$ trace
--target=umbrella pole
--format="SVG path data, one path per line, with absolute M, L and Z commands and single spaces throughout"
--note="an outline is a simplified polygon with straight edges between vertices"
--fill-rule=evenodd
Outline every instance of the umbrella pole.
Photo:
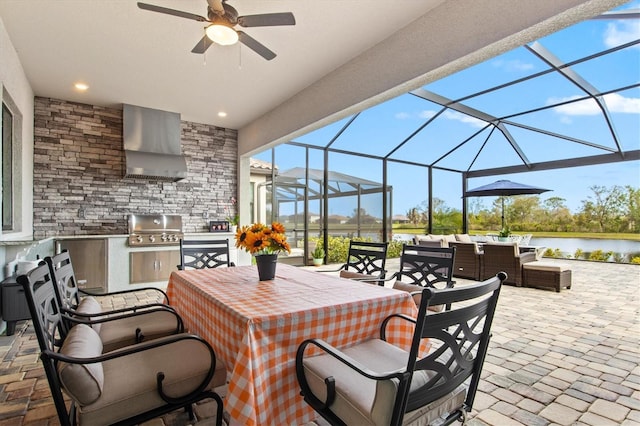
M 502 223 L 502 229 L 505 229 L 505 224 L 504 207 L 504 196 L 501 197 L 502 207 L 502 217 L 501 215 Z

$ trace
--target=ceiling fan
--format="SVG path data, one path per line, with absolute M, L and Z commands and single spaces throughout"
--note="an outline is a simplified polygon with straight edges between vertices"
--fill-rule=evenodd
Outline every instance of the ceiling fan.
M 288 12 L 238 16 L 238 11 L 223 0 L 207 0 L 207 18 L 187 12 L 140 2 L 136 3 L 140 9 L 157 12 L 202 22 L 209 23 L 205 28 L 205 35 L 190 52 L 202 55 L 212 44 L 230 45 L 239 41 L 267 60 L 275 58 L 276 54 L 265 46 L 244 32 L 233 28 L 237 25 L 244 27 L 276 26 L 295 25 L 295 19 L 292 13 Z

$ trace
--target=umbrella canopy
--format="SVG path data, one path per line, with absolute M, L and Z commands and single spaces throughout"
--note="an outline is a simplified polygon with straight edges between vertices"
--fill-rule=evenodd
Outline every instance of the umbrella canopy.
M 548 189 L 522 184 L 508 180 L 498 180 L 498 181 L 485 185 L 466 191 L 464 197 L 498 196 L 526 195 L 529 194 L 540 194 L 551 190 Z M 504 198 L 502 201 L 502 228 L 505 228 L 504 213 Z

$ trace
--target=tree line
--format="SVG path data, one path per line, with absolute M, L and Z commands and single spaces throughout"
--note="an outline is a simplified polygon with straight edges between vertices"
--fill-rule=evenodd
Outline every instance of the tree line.
M 478 198 L 471 199 L 468 208 L 468 222 L 469 230 L 497 230 L 501 228 L 502 203 L 504 197 L 504 209 L 505 221 L 511 231 L 581 232 L 602 233 L 640 233 L 640 189 L 629 185 L 623 186 L 616 185 L 609 187 L 594 185 L 589 188 L 591 193 L 586 200 L 582 200 L 580 210 L 574 214 L 566 205 L 566 200 L 560 197 L 551 197 L 541 202 L 540 196 L 523 195 L 521 196 L 497 197 L 489 208 Z M 460 230 L 462 222 L 462 211 L 449 207 L 442 199 L 433 198 L 433 225 L 434 233 L 438 230 Z M 428 221 L 428 204 L 425 200 L 421 205 L 411 208 L 406 214 L 408 220 L 415 226 L 425 225 Z

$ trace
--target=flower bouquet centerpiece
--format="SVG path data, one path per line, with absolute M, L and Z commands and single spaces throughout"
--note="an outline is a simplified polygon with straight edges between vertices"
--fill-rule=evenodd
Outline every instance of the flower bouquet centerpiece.
M 236 234 L 236 247 L 243 249 L 254 256 L 258 267 L 259 277 L 261 281 L 273 279 L 275 276 L 276 265 L 278 253 L 285 251 L 290 254 L 291 249 L 286 237 L 284 225 L 274 221 L 270 226 L 260 223 L 256 223 L 248 226 L 244 226 L 239 229 Z

